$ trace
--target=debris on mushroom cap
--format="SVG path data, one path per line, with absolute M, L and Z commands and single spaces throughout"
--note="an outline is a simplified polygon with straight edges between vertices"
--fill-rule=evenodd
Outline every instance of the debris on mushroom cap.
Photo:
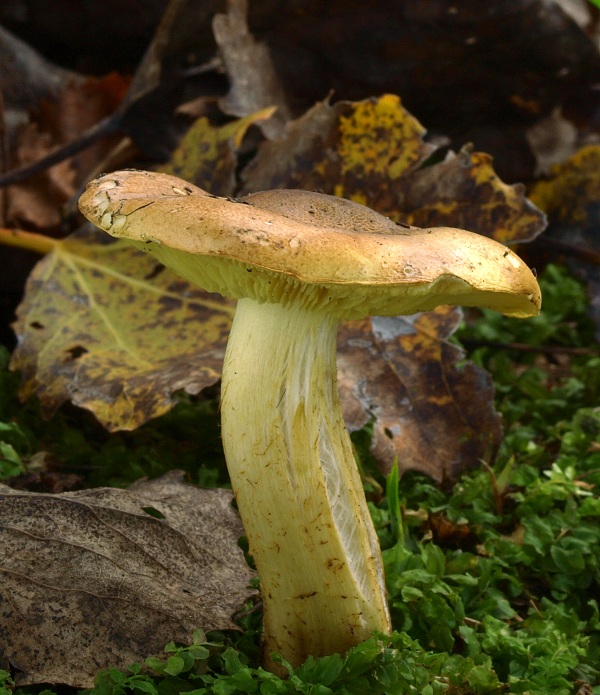
M 288 303 L 293 298 L 308 306 L 326 308 L 339 317 L 357 318 L 372 314 L 383 315 L 407 314 L 432 309 L 441 304 L 488 307 L 512 316 L 523 317 L 538 314 L 541 302 L 540 289 L 530 269 L 507 247 L 484 236 L 453 228 L 406 229 L 364 206 L 333 196 L 297 190 L 277 190 L 248 195 L 244 200 L 223 199 L 167 174 L 129 170 L 115 172 L 91 182 L 80 200 L 81 211 L 91 221 L 115 237 L 125 238 L 203 289 L 236 298 L 250 297 L 259 301 Z

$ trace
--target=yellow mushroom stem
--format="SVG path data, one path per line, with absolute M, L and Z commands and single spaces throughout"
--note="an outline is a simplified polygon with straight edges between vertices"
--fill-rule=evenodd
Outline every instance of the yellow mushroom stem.
M 389 632 L 391 628 L 381 555 L 341 408 L 336 379 L 336 336 L 339 320 L 323 311 L 314 311 L 290 302 L 287 306 L 240 299 L 228 343 L 222 379 L 222 435 L 229 472 L 252 555 L 260 577 L 264 611 L 263 642 L 266 667 L 277 670 L 269 655 L 275 651 L 296 667 L 310 655 L 319 656 L 344 651 L 371 636 L 372 631 Z

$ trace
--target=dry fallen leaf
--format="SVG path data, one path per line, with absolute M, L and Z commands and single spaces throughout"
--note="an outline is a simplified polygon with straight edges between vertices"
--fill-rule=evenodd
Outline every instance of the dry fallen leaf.
M 109 666 L 124 668 L 151 655 L 161 655 L 164 645 L 172 640 L 190 643 L 193 629 L 233 629 L 232 615 L 252 592 L 247 587 L 252 574 L 236 541 L 242 533 L 241 523 L 231 505 L 232 493 L 219 489 L 201 489 L 184 483 L 182 473 L 173 471 L 159 479 L 135 484 L 128 490 L 105 488 L 56 495 L 20 492 L 0 484 L 0 651 L 15 670 L 16 684 L 61 683 L 80 688 L 91 688 L 97 670 Z
M 129 83 L 128 79 L 113 72 L 101 78 L 89 77 L 77 83 L 72 82 L 65 86 L 56 100 L 42 103 L 39 124 L 42 131 L 51 133 L 57 144 L 62 145 L 76 140 L 90 128 L 115 111 L 125 96 Z M 69 160 L 75 173 L 77 184 L 80 185 L 99 162 L 103 161 L 122 136 L 116 134 L 111 137 L 102 138 L 89 146 Z
M 176 403 L 171 394 L 181 389 L 194 395 L 218 381 L 233 312 L 232 304 L 218 295 L 210 295 L 192 287 L 146 255 L 136 251 L 125 243 L 105 243 L 105 234 L 97 233 L 102 242 L 72 238 L 56 243 L 55 250 L 40 261 L 31 273 L 15 327 L 19 341 L 10 366 L 23 372 L 22 396 L 37 393 L 45 415 L 49 416 L 66 400 L 92 412 L 108 430 L 134 429 L 148 420 L 166 412 Z
M 450 153 L 443 162 L 416 171 L 399 183 L 398 198 L 402 220 L 419 227 L 454 226 L 479 233 L 507 244 L 530 241 L 540 234 L 546 226 L 546 216 L 526 197 L 524 185 L 516 184 L 508 185 L 501 180 L 494 171 L 490 155 L 479 152 L 472 152 L 470 147 L 465 147 L 457 154 Z
M 50 230 L 56 230 L 61 222 L 61 208 L 75 190 L 75 174 L 70 160 L 66 160 L 25 181 L 8 187 L 6 220 L 13 226 Z M 34 123 L 20 128 L 14 154 L 14 161 L 20 166 L 32 164 L 50 153 L 55 147 L 56 143 L 48 132 L 40 132 Z
M 472 363 L 464 361 L 464 352 L 447 340 L 456 329 L 462 317 L 461 309 L 453 307 L 441 307 L 436 310 L 407 317 L 379 317 L 343 323 L 338 339 L 338 378 L 346 422 L 350 430 L 358 430 L 375 417 L 372 451 L 381 469 L 387 474 L 396 459 L 400 472 L 415 470 L 425 473 L 438 482 L 446 482 L 455 478 L 460 471 L 476 465 L 483 458 L 488 459 L 497 449 L 502 435 L 501 420 L 493 405 L 493 384 L 489 374 Z
M 73 76 L 69 81 L 61 81 L 60 89 L 55 89 L 52 98 L 28 105 L 29 109 L 37 114 L 35 122 L 22 123 L 16 130 L 11 141 L 11 167 L 16 170 L 34 165 L 69 143 L 76 142 L 81 135 L 112 112 L 125 94 L 127 81 L 114 73 L 101 79 Z M 7 221 L 13 226 L 58 231 L 64 220 L 62 209 L 89 172 L 114 146 L 117 141 L 117 135 L 110 138 L 101 138 L 74 156 L 66 157 L 53 166 L 46 167 L 7 188 Z

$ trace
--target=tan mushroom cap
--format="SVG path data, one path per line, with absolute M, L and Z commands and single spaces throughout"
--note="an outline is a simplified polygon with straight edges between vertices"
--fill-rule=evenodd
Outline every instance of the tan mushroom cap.
M 234 298 L 250 297 L 263 302 L 301 301 L 305 307 L 327 308 L 340 317 L 356 318 L 368 315 L 411 314 L 445 304 L 487 307 L 518 318 L 538 314 L 541 302 L 540 289 L 531 271 L 511 250 L 496 241 L 474 233 L 446 227 L 427 229 L 405 228 L 366 207 L 341 198 L 299 190 L 275 190 L 250 195 L 240 201 L 214 196 L 177 178 L 165 174 L 128 170 L 107 174 L 91 182 L 79 201 L 81 211 L 89 220 L 113 236 L 126 239 L 200 287 Z

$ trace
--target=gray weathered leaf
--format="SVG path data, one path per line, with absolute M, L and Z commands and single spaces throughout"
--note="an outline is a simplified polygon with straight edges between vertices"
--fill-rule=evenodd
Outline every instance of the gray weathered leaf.
M 230 618 L 252 592 L 247 586 L 252 575 L 236 542 L 243 530 L 231 503 L 231 492 L 219 489 L 201 489 L 183 482 L 183 473 L 174 471 L 157 480 L 139 483 L 126 490 L 103 488 L 56 495 L 19 492 L 0 484 L 0 651 L 15 670 L 18 685 L 48 682 L 91 688 L 94 676 L 101 667 L 123 667 L 161 653 L 165 644 L 172 640 L 190 643 L 193 629 L 228 629 L 236 627 Z

